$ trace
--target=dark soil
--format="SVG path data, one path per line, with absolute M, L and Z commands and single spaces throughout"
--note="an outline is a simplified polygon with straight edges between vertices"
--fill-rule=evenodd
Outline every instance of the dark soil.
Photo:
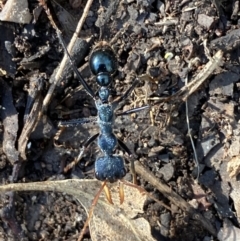
M 119 112 L 149 104 L 149 109 L 116 119 L 115 134 L 134 154 L 134 158 L 139 161 L 160 181 L 164 182 L 203 215 L 219 233 L 226 219 L 230 220 L 233 226 L 239 227 L 239 215 L 236 198 L 231 192 L 237 185 L 237 172 L 233 175 L 234 183 L 229 179 L 227 164 L 232 158 L 240 154 L 238 138 L 239 104 L 239 1 L 161 1 L 157 0 L 121 1 L 104 1 L 94 1 L 79 37 L 78 46 L 71 53 L 77 66 L 89 85 L 97 92 L 98 87 L 88 65 L 88 58 L 95 44 L 103 40 L 110 43 L 118 58 L 118 70 L 111 85 L 112 100 L 122 95 L 138 75 L 140 79 L 140 83 L 132 95 L 121 105 Z M 69 63 L 63 72 L 61 81 L 57 85 L 51 97 L 51 101 L 38 120 L 37 118 L 64 54 L 62 45 L 43 8 L 38 9 L 38 1 L 29 0 L 29 10 L 35 17 L 30 24 L 0 22 L 2 36 L 0 37 L 1 105 L 0 139 L 2 144 L 0 150 L 0 179 L 2 185 L 12 182 L 31 182 L 77 178 L 94 178 L 94 162 L 100 153 L 98 146 L 95 142 L 88 148 L 80 163 L 66 173 L 63 168 L 76 157 L 84 141 L 98 132 L 98 126 L 91 123 L 67 128 L 59 133 L 58 121 L 97 116 L 94 101 L 85 91 L 75 76 Z M 86 218 L 85 211 L 73 197 L 63 194 L 48 192 L 9 192 L 1 195 L 0 240 L 77 240 Z M 150 222 L 153 237 L 157 240 L 186 241 L 199 241 L 222 240 L 205 228 L 193 217 L 173 203 L 140 175 L 137 182 L 155 197 L 171 207 L 171 211 L 149 199 L 146 203 L 144 217 Z M 66 44 L 71 39 L 79 18 L 82 16 L 86 1 L 59 1 L 48 1 L 48 7 L 64 37 Z M 201 72 L 218 50 L 222 50 L 221 67 L 216 66 L 205 82 L 185 99 L 178 91 L 184 87 L 187 78 L 189 83 Z M 193 141 L 196 147 L 199 164 L 200 176 L 198 184 L 193 181 L 198 177 L 193 148 L 189 137 L 186 116 L 186 99 L 188 99 L 188 114 Z M 38 124 L 32 126 L 26 140 L 19 141 L 27 120 Z M 121 149 L 115 152 L 128 157 Z M 88 231 L 85 236 L 87 240 L 92 240 Z M 36 112 L 32 111 L 36 103 Z M 11 50 L 7 49 L 6 40 Z

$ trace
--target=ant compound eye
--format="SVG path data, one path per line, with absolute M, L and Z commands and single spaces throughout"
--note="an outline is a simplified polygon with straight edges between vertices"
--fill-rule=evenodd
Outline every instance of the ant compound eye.
M 89 65 L 91 70 L 94 75 L 96 75 L 100 73 L 108 73 L 111 75 L 115 73 L 117 69 L 117 60 L 115 55 L 112 49 L 108 46 L 107 48 L 107 46 L 104 48 L 93 50 L 89 60 Z

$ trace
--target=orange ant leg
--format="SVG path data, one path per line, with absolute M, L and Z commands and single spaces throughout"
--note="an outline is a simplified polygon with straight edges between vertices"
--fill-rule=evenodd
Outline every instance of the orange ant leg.
M 95 197 L 93 200 L 91 207 L 89 211 L 88 217 L 86 221 L 82 230 L 81 231 L 80 235 L 78 239 L 78 241 L 81 241 L 82 240 L 87 227 L 88 227 L 90 221 L 93 215 L 93 213 L 95 206 L 96 206 L 101 193 L 106 185 L 107 180 L 106 182 L 105 180 L 102 184 L 101 188 L 100 188 Z
M 171 211 L 172 211 L 170 207 L 165 204 L 157 199 L 152 195 L 149 193 L 143 188 L 142 187 L 135 184 L 129 182 L 123 179 L 119 180 L 121 183 L 126 185 L 137 189 L 141 194 L 146 195 L 153 200 L 163 206 L 167 209 Z
M 147 194 L 147 191 L 143 188 L 140 186 L 138 186 L 138 185 L 127 181 L 123 179 L 122 179 L 120 180 L 119 181 L 119 182 L 128 186 L 138 189 L 140 193 L 145 194 Z
M 120 203 L 121 205 L 124 201 L 124 192 L 123 183 L 121 182 L 119 182 L 119 191 Z
M 123 183 L 119 182 L 119 191 L 120 203 L 121 205 L 124 201 L 124 192 Z M 105 194 L 107 199 L 110 204 L 114 204 L 112 200 L 111 193 L 107 185 L 105 185 L 104 188 Z
M 104 191 L 107 199 L 110 204 L 113 204 L 112 197 L 111 198 L 111 193 L 108 186 L 106 184 L 104 187 Z

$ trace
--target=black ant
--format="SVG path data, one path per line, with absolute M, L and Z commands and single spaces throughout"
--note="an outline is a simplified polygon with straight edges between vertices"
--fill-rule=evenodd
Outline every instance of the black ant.
M 117 69 L 117 58 L 111 46 L 106 41 L 100 41 L 94 48 L 89 59 L 89 64 L 91 71 L 96 77 L 96 81 L 100 88 L 96 94 L 94 92 L 78 71 L 71 58 L 67 50 L 65 45 L 63 45 L 66 52 L 70 60 L 72 66 L 79 80 L 89 95 L 94 99 L 97 110 L 97 118 L 86 118 L 61 122 L 59 122 L 59 126 L 70 126 L 92 122 L 96 122 L 99 126 L 100 132 L 90 137 L 85 143 L 77 159 L 76 159 L 63 170 L 66 172 L 79 162 L 85 150 L 92 142 L 98 138 L 97 143 L 103 154 L 102 156 L 97 158 L 95 162 L 95 175 L 98 180 L 103 181 L 102 189 L 100 189 L 93 202 L 93 206 L 95 206 L 101 192 L 104 188 L 108 201 L 113 204 L 110 192 L 106 185 L 107 181 L 112 183 L 122 179 L 126 174 L 126 170 L 124 166 L 124 161 L 123 157 L 113 153 L 118 145 L 131 156 L 131 152 L 125 144 L 114 135 L 113 131 L 113 127 L 115 120 L 115 112 L 118 107 L 120 102 L 124 101 L 132 92 L 139 82 L 138 77 L 135 80 L 126 92 L 119 98 L 115 101 L 111 102 L 109 101 L 110 91 L 109 86 L 113 78 L 112 78 Z M 148 105 L 128 110 L 116 115 L 119 116 L 126 115 L 140 111 L 150 107 Z M 124 194 L 122 185 L 120 185 L 119 192 L 121 204 L 124 200 Z M 132 168 L 134 171 L 134 166 L 132 162 Z M 89 213 L 89 217 L 92 215 L 90 211 Z
M 70 59 L 70 61 L 74 70 L 77 75 L 79 80 L 87 92 L 95 101 L 95 103 L 98 113 L 96 118 L 86 118 L 61 122 L 59 122 L 59 126 L 72 126 L 74 125 L 92 122 L 97 122 L 99 126 L 100 132 L 90 137 L 83 146 L 83 148 L 77 159 L 68 165 L 64 170 L 66 172 L 74 166 L 81 158 L 84 151 L 92 142 L 98 138 L 97 143 L 103 154 L 103 156 L 97 158 L 95 162 L 95 174 L 97 179 L 102 181 L 115 182 L 123 178 L 126 173 L 123 157 L 113 153 L 118 145 L 131 156 L 131 152 L 125 144 L 114 135 L 113 131 L 113 127 L 115 120 L 115 111 L 118 107 L 119 103 L 126 99 L 128 97 L 139 82 L 137 77 L 128 90 L 119 98 L 111 103 L 109 100 L 110 91 L 109 86 L 112 81 L 112 77 L 117 69 L 117 58 L 111 46 L 106 41 L 100 41 L 94 48 L 89 59 L 89 64 L 91 71 L 96 77 L 96 82 L 100 87 L 96 95 L 86 82 L 80 73 L 78 72 L 76 67 Z M 150 107 L 148 105 L 128 110 L 116 115 L 119 116 L 134 113 Z M 67 54 L 71 60 L 71 58 L 67 51 Z M 65 52 L 67 50 L 64 45 Z
M 116 55 L 110 45 L 105 41 L 100 41 L 93 49 L 90 55 L 89 64 L 92 74 L 96 76 L 96 82 L 100 88 L 96 94 L 84 79 L 74 63 L 67 49 L 60 31 L 54 23 L 49 11 L 45 5 L 43 5 L 50 20 L 53 26 L 56 30 L 60 41 L 69 59 L 70 63 L 80 82 L 89 95 L 94 99 L 97 111 L 97 116 L 88 118 L 78 119 L 67 121 L 60 121 L 58 125 L 61 127 L 71 126 L 86 123 L 95 122 L 99 125 L 100 132 L 90 137 L 84 144 L 82 150 L 76 159 L 66 167 L 65 166 L 64 172 L 68 171 L 78 163 L 87 147 L 98 138 L 97 143 L 103 154 L 95 160 L 95 175 L 98 180 L 103 181 L 102 185 L 95 197 L 92 204 L 92 208 L 90 209 L 88 218 L 80 235 L 79 240 L 81 240 L 85 230 L 92 216 L 94 208 L 96 205 L 102 191 L 104 188 L 109 203 L 113 203 L 111 197 L 110 189 L 106 185 L 108 181 L 112 183 L 120 180 L 120 184 L 125 184 L 136 188 L 141 192 L 147 193 L 143 189 L 135 184 L 132 184 L 125 181 L 123 179 L 126 174 L 123 157 L 114 153 L 115 149 L 119 146 L 130 156 L 133 156 L 131 152 L 125 144 L 114 135 L 113 130 L 113 126 L 115 122 L 115 117 L 135 113 L 150 107 L 147 105 L 131 109 L 115 115 L 115 111 L 118 109 L 120 102 L 126 100 L 140 81 L 136 78 L 126 92 L 116 100 L 112 102 L 109 101 L 110 91 L 109 86 L 113 80 L 113 76 L 117 70 L 118 63 Z M 120 203 L 124 201 L 123 185 L 120 185 L 119 191 Z M 134 177 L 134 162 L 131 160 L 131 167 Z

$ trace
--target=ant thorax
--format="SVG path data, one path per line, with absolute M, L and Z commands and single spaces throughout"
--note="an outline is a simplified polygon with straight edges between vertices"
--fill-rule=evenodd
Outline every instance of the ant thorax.
M 108 124 L 112 125 L 114 121 L 114 111 L 113 107 L 111 103 L 102 103 L 102 101 L 100 100 L 96 100 L 95 104 L 98 111 L 98 122 L 101 124 L 105 124 L 110 125 Z

